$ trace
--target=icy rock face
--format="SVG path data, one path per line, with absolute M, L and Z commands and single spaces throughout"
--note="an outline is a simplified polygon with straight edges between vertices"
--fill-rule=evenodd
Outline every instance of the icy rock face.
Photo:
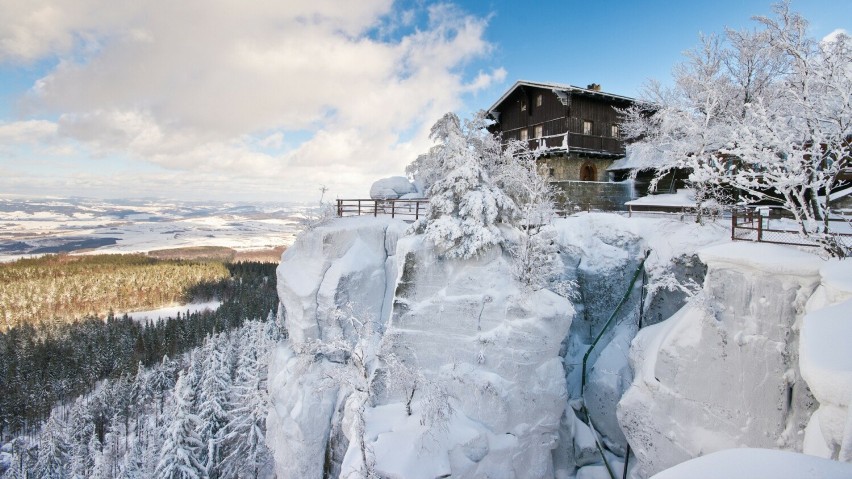
M 391 324 L 400 334 L 399 354 L 412 360 L 426 376 L 443 385 L 453 400 L 455 416 L 447 433 L 437 439 L 420 438 L 423 447 L 414 447 L 409 456 L 387 464 L 377 463 L 378 472 L 394 477 L 408 477 L 401 465 L 423 461 L 423 456 L 434 458 L 421 477 L 441 477 L 444 473 L 457 477 L 553 477 L 552 451 L 556 446 L 560 422 L 567 405 L 567 386 L 559 352 L 563 338 L 567 335 L 574 312 L 569 301 L 545 290 L 526 295 L 513 281 L 508 263 L 498 247 L 473 260 L 445 260 L 435 257 L 433 250 L 419 236 L 400 240 L 396 259 L 399 276 L 394 297 Z M 375 434 L 378 442 L 392 442 L 397 432 L 389 430 Z M 460 435 L 466 428 L 453 429 L 453 422 L 469 425 L 470 431 Z M 449 459 L 444 469 L 437 467 L 448 455 Z M 443 446 L 428 446 L 435 441 Z
M 821 280 L 819 286 L 807 303 L 807 314 L 802 321 L 800 349 L 800 364 L 802 375 L 819 403 L 819 408 L 810 419 L 806 430 L 803 453 L 844 461 L 852 462 L 852 391 L 852 351 L 847 344 L 852 336 L 852 321 L 849 314 L 852 309 L 852 264 L 847 260 L 827 263 L 820 271 Z
M 396 199 L 408 194 L 417 193 L 415 185 L 409 181 L 406 177 L 398 176 L 380 179 L 373 183 L 370 189 L 370 197 L 373 199 Z
M 701 300 L 691 302 L 668 320 L 641 330 L 632 343 L 630 357 L 635 376 L 631 386 L 618 405 L 618 420 L 647 476 L 692 458 L 722 449 L 742 446 L 801 450 L 801 431 L 814 406 L 814 402 L 798 372 L 798 340 L 797 323 L 804 311 L 805 303 L 819 281 L 819 259 L 811 255 L 771 246 L 736 243 L 703 249 L 698 253 L 708 268 Z
M 365 443 L 378 474 L 387 477 L 500 477 L 537 478 L 554 476 L 554 452 L 558 445 L 568 402 L 567 383 L 560 353 L 575 311 L 569 301 L 549 291 L 525 293 L 511 277 L 508 260 L 498 247 L 473 260 L 448 260 L 435 257 L 432 248 L 419 236 L 399 238 L 405 224 L 394 220 L 346 218 L 303 234 L 284 256 L 278 271 L 280 310 L 291 336 L 278 349 L 271 360 L 269 386 L 271 405 L 267 423 L 267 441 L 275 454 L 277 478 L 321 478 L 324 472 L 346 474 L 359 468 L 359 446 L 354 439 L 353 416 L 344 392 L 321 387 L 328 362 L 307 362 L 293 351 L 306 342 L 344 337 L 353 334 L 331 320 L 333 311 L 349 302 L 367 308 L 375 321 L 394 333 L 394 353 L 448 395 L 453 411 L 442 423 L 427 418 L 428 402 L 422 384 L 413 397 L 412 415 L 406 414 L 405 398 L 395 391 L 384 391 L 365 409 Z
M 643 325 L 648 326 L 658 323 L 674 315 L 688 300 L 687 294 L 678 288 L 674 290 L 660 290 L 647 298 L 647 305 Z M 701 262 L 696 254 L 678 256 L 673 259 L 670 269 L 673 278 L 683 285 L 692 284 L 702 285 L 708 268 Z
M 385 260 L 395 247 L 395 241 L 404 227 L 401 223 L 367 217 L 348 220 L 348 227 L 339 227 L 340 220 L 300 235 L 296 242 L 283 254 L 281 264 L 277 270 L 278 294 L 281 305 L 286 312 L 286 322 L 291 341 L 296 344 L 312 339 L 326 339 L 341 334 L 340 326 L 328 320 L 334 310 L 350 302 L 356 304 L 375 321 L 381 317 L 387 282 L 385 271 Z
M 560 228 L 559 245 L 563 252 L 563 263 L 569 266 L 567 276 L 577 282 L 577 317 L 572 324 L 566 345 L 565 363 L 570 398 L 579 399 L 582 380 L 582 360 L 597 335 L 601 332 L 625 293 L 637 268 L 644 243 L 640 237 L 616 225 L 594 229 L 598 225 L 591 223 L 579 229 L 582 233 L 573 228 Z M 583 395 L 586 410 L 603 441 L 611 451 L 623 454 L 627 443 L 615 416 L 616 405 L 633 378 L 627 359 L 630 341 L 638 329 L 638 310 L 642 284 L 637 280 L 630 295 L 589 356 L 587 363 L 587 382 Z M 576 466 L 581 467 L 601 460 L 594 442 L 591 449 L 578 448 L 576 441 L 574 445 Z M 582 437 L 582 429 L 588 430 L 588 426 L 578 421 L 582 428 L 574 437 Z M 564 431 L 565 438 L 573 436 Z M 570 444 L 563 447 L 570 450 Z
M 284 254 L 277 272 L 279 297 L 290 338 L 274 352 L 270 367 L 269 386 L 271 407 L 267 422 L 267 440 L 275 456 L 277 477 L 282 478 L 299 478 L 322 477 L 329 437 L 333 427 L 339 426 L 332 419 L 338 406 L 336 389 L 319 388 L 327 364 L 321 363 L 304 364 L 291 348 L 310 340 L 327 339 L 349 334 L 331 319 L 333 311 L 351 302 L 360 305 L 364 313 L 376 320 L 381 317 L 387 282 L 385 267 L 389 252 L 394 252 L 396 239 L 405 226 L 401 223 L 371 218 L 348 219 L 345 227 L 340 226 L 340 220 L 304 233 L 297 240 Z

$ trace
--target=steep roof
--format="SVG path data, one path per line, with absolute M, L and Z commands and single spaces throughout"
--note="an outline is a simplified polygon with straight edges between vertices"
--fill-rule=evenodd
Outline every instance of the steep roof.
M 568 93 L 572 93 L 612 100 L 619 101 L 636 102 L 634 98 L 579 87 L 571 85 L 565 84 L 546 82 L 536 82 L 523 80 L 519 80 L 510 88 L 487 110 L 489 113 L 495 111 L 500 104 L 518 88 L 525 86 L 547 89 Z

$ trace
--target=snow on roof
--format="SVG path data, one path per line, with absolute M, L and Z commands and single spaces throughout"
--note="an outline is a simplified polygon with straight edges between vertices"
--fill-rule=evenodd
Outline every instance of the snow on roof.
M 678 189 L 676 193 L 672 194 L 662 194 L 650 195 L 626 202 L 625 205 L 632 206 L 649 206 L 672 207 L 696 207 L 696 203 L 694 197 L 694 191 L 688 188 L 686 189 Z
M 843 189 L 839 189 L 831 192 L 830 199 L 833 201 L 843 198 L 852 194 L 852 185 L 848 185 Z M 824 201 L 824 196 L 820 196 L 818 201 Z
M 580 87 L 567 84 L 548 82 L 538 82 L 523 80 L 517 80 L 515 84 L 506 91 L 487 111 L 492 112 L 516 89 L 521 86 L 526 86 L 576 93 L 607 98 L 615 100 L 620 100 L 632 102 L 637 101 L 633 98 Z
M 726 478 L 731 479 L 757 479 L 761 478 L 784 479 L 840 479 L 852 477 L 852 464 L 787 451 L 752 448 L 740 448 L 723 450 L 692 459 L 654 475 L 651 479 L 673 479 L 677 478 L 708 479 Z

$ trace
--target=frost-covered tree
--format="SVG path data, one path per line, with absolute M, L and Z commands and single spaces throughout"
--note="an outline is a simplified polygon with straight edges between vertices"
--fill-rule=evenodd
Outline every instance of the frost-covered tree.
M 94 419 L 86 401 L 80 396 L 75 402 L 69 414 L 68 423 L 69 455 L 69 461 L 71 476 L 74 479 L 83 479 L 90 476 L 93 466 L 93 453 L 89 448 L 89 442 L 91 437 L 95 434 L 94 425 Z
M 54 411 L 42 427 L 38 442 L 38 453 L 33 472 L 36 477 L 64 478 L 69 476 L 68 457 L 68 449 L 67 440 L 65 436 L 65 426 L 60 420 Z
M 530 150 L 525 142 L 509 141 L 505 146 L 501 155 L 495 161 L 492 174 L 498 185 L 513 200 L 517 207 L 517 215 L 513 224 L 519 229 L 519 234 L 511 240 L 508 249 L 512 257 L 512 270 L 515 277 L 525 287 L 531 290 L 549 288 L 562 295 L 569 295 L 572 285 L 561 278 L 564 268 L 556 244 L 553 231 L 548 227 L 555 216 L 555 194 L 553 188 L 538 171 L 536 154 Z
M 125 456 L 121 469 L 121 473 L 118 477 L 121 479 L 140 479 L 147 477 L 145 469 L 145 449 L 141 441 L 137 440 L 132 445 Z
M 199 423 L 197 431 L 202 441 L 205 445 L 201 458 L 211 479 L 220 478 L 220 469 L 222 458 L 222 451 L 220 446 L 223 439 L 226 427 L 230 420 L 229 407 L 229 395 L 231 388 L 230 364 L 224 350 L 227 345 L 222 339 L 224 336 L 217 335 L 206 340 L 202 348 L 201 361 L 203 365 L 201 375 L 198 414 Z
M 160 454 L 159 461 L 156 468 L 156 476 L 161 478 L 176 479 L 198 479 L 207 477 L 206 469 L 199 459 L 205 446 L 197 434 L 198 420 L 192 408 L 196 393 L 195 388 L 198 382 L 197 378 L 193 378 L 193 368 L 190 367 L 186 372 L 181 372 L 175 385 L 175 403 Z
M 266 385 L 268 358 L 273 344 L 269 328 L 273 328 L 275 324 L 253 321 L 248 323 L 242 328 L 241 333 L 234 341 L 239 343 L 237 363 L 237 375 L 231 388 L 232 393 L 228 424 L 222 440 L 228 451 L 221 464 L 222 477 L 237 477 L 256 478 L 264 466 L 271 462 L 271 453 L 265 443 L 265 420 L 269 410 L 269 400 Z
M 775 17 L 756 17 L 759 27 L 752 31 L 728 31 L 722 36 L 703 37 L 699 47 L 688 53 L 686 61 L 674 69 L 674 87 L 666 88 L 657 83 L 648 84 L 645 95 L 648 102 L 627 110 L 623 131 L 632 141 L 628 153 L 640 167 L 657 169 L 658 177 L 676 168 L 689 169 L 691 182 L 698 190 L 700 199 L 711 198 L 724 189 L 733 189 L 745 200 L 775 201 L 795 217 L 803 234 L 830 242 L 828 227 L 829 201 L 841 170 L 849 165 L 852 147 L 852 45 L 848 36 L 841 34 L 819 42 L 807 35 L 807 21 L 800 15 L 790 11 L 788 2 L 774 6 Z
M 437 143 L 427 154 L 420 157 L 409 171 L 421 171 L 432 182 L 427 191 L 430 201 L 427 217 L 415 224 L 414 229 L 425 234 L 443 256 L 453 258 L 472 258 L 492 246 L 502 244 L 505 240 L 497 225 L 503 223 L 510 223 L 517 214 L 516 204 L 495 183 L 487 170 L 501 154 L 500 145 L 486 129 L 488 123 L 484 112 L 480 112 L 463 124 L 455 114 L 447 113 L 432 128 L 430 137 Z

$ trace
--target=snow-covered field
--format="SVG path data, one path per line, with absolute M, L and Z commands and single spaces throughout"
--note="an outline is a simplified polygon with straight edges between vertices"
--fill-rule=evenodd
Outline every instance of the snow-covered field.
M 24 256 L 85 250 L 100 253 L 120 253 L 143 252 L 161 249 L 198 246 L 224 246 L 240 251 L 266 249 L 291 244 L 301 227 L 300 221 L 306 209 L 304 205 L 277 203 L 247 204 L 243 203 L 181 202 L 158 200 L 100 200 L 73 198 L 29 199 L 0 197 L 0 261 L 10 261 Z
M 132 320 L 143 322 L 150 320 L 155 321 L 160 318 L 175 317 L 178 313 L 182 314 L 199 312 L 207 310 L 214 311 L 220 307 L 223 302 L 214 300 L 214 301 L 199 302 L 182 305 L 178 305 L 160 308 L 152 310 L 131 312 L 127 314 Z

